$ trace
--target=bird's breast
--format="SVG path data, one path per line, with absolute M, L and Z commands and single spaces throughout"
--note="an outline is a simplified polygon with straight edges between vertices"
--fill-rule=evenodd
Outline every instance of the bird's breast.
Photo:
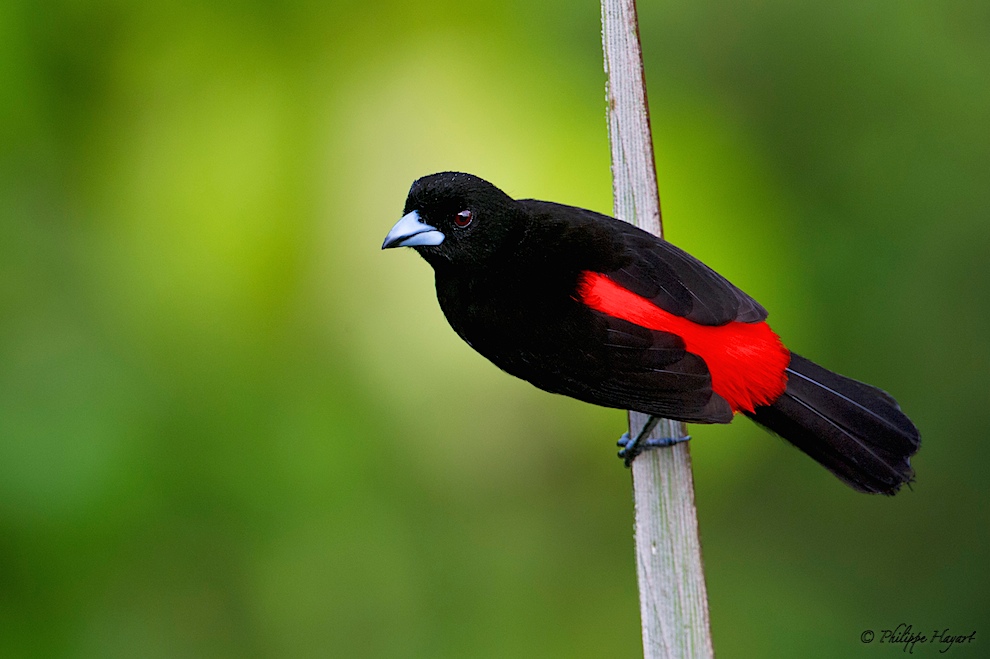
M 512 362 L 552 361 L 557 354 L 591 340 L 593 330 L 588 309 L 576 298 L 577 274 L 572 277 L 551 277 L 537 271 L 528 273 L 492 270 L 467 276 L 437 276 L 436 285 L 439 304 L 449 323 L 458 335 L 475 349 L 504 369 L 513 371 Z

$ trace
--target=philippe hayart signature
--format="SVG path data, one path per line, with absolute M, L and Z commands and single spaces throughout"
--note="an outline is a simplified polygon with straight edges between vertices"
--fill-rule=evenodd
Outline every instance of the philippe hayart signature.
M 878 634 L 871 630 L 865 630 L 860 637 L 863 643 L 872 643 L 875 639 L 882 644 L 901 644 L 905 652 L 913 654 L 916 645 L 933 644 L 937 643 L 941 645 L 939 652 L 944 654 L 956 644 L 971 644 L 976 638 L 976 630 L 968 634 L 956 634 L 951 632 L 949 628 L 937 629 L 929 634 L 914 631 L 911 624 L 902 623 L 891 629 L 881 629 Z

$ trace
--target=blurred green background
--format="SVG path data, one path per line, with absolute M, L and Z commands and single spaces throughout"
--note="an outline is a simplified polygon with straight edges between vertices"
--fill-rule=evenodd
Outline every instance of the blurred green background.
M 498 371 L 457 339 L 437 309 L 430 268 L 411 251 L 379 252 L 413 178 L 446 168 L 481 174 L 511 193 L 611 211 L 598 4 L 565 1 L 385 2 L 5 2 L 0 3 L 0 657 L 633 657 L 640 653 L 629 477 L 613 454 L 625 415 L 545 394 Z M 908 623 L 917 631 L 977 632 L 976 646 L 952 648 L 951 657 L 983 654 L 990 606 L 990 487 L 986 476 L 990 418 L 990 4 L 954 1 L 641 2 L 640 11 L 667 237 L 717 268 L 771 309 L 774 327 L 796 351 L 893 392 L 923 432 L 916 486 L 892 499 L 858 495 L 802 455 L 741 419 L 729 427 L 695 427 L 692 447 L 715 646 L 720 657 L 872 656 L 902 648 L 861 644 L 860 633 Z

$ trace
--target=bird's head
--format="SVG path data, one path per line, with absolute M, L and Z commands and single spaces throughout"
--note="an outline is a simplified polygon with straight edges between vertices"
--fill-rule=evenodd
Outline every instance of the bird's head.
M 414 247 L 434 268 L 441 264 L 482 266 L 493 255 L 512 241 L 512 237 L 523 226 L 524 214 L 513 199 L 489 182 L 469 174 L 454 172 L 443 172 L 423 177 L 414 182 L 407 197 L 403 216 L 386 236 L 382 249 L 397 247 Z

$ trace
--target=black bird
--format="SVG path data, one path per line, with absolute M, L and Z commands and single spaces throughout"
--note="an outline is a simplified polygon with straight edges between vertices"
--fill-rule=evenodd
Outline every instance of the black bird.
M 417 179 L 410 189 L 402 217 L 387 235 L 382 248 L 412 246 L 434 269 L 438 301 L 450 325 L 462 339 L 500 368 L 545 390 L 602 406 L 633 410 L 692 423 L 728 423 L 739 412 L 791 442 L 850 486 L 862 492 L 892 494 L 915 476 L 908 460 L 920 447 L 920 434 L 892 397 L 875 387 L 835 374 L 788 350 L 765 321 L 768 313 L 761 305 L 697 259 L 669 243 L 630 224 L 585 209 L 532 199 L 514 200 L 492 184 L 468 173 L 444 172 Z M 642 433 L 619 454 L 630 462 L 639 451 Z

